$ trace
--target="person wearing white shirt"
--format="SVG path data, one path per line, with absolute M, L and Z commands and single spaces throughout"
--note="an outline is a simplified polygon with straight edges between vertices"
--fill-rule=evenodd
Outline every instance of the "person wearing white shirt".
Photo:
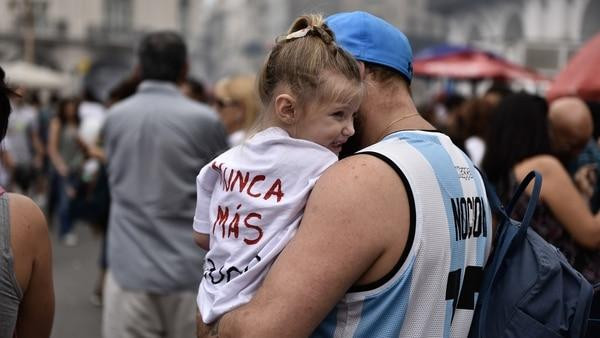
M 323 18 L 317 14 L 298 18 L 292 25 L 287 35 L 278 40 L 263 68 L 258 80 L 258 91 L 265 110 L 259 118 L 255 134 L 243 143 L 222 154 L 202 168 L 197 178 L 197 203 L 193 226 L 198 244 L 208 250 L 205 260 L 204 273 L 197 299 L 200 315 L 198 324 L 211 323 L 225 313 L 250 301 L 274 260 L 293 236 L 301 219 L 308 196 L 315 182 L 325 169 L 336 162 L 342 146 L 354 133 L 354 117 L 362 98 L 363 89 L 358 63 L 334 42 L 332 33 L 323 23 Z

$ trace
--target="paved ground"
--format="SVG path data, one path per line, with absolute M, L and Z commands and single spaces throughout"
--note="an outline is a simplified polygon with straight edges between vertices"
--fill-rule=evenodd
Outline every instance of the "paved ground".
M 100 338 L 101 308 L 93 305 L 89 300 L 98 274 L 98 255 L 100 242 L 98 237 L 92 233 L 90 227 L 82 223 L 76 225 L 76 232 L 79 236 L 79 245 L 72 247 L 67 247 L 59 243 L 53 234 L 53 252 L 56 307 L 52 338 Z

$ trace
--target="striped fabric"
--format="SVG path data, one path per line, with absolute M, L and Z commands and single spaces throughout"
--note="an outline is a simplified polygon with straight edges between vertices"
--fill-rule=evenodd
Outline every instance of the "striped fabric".
M 481 177 L 468 157 L 452 143 L 446 135 L 437 132 L 415 131 L 402 131 L 390 135 L 380 142 L 360 152 L 377 156 L 394 168 L 405 183 L 414 217 L 411 221 L 414 228 L 409 239 L 404 262 L 399 265 L 394 275 L 371 289 L 348 293 L 312 334 L 317 337 L 466 337 L 469 330 L 483 266 L 490 252 L 492 233 L 491 227 L 492 217 Z

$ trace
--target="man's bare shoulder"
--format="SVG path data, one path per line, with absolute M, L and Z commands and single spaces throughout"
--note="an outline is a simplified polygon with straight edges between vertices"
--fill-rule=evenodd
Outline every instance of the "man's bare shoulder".
M 408 237 L 411 209 L 408 196 L 402 180 L 393 167 L 375 156 L 364 154 L 359 154 L 344 159 L 331 166 L 319 179 L 308 201 L 301 227 L 306 226 L 310 231 L 307 236 L 338 238 L 349 246 L 340 249 L 336 254 L 350 250 L 359 251 L 361 256 L 370 257 L 370 260 L 364 260 L 362 267 L 358 269 L 360 278 L 352 281 L 354 285 L 375 282 L 391 271 L 401 256 Z
M 380 185 L 393 184 L 397 183 L 402 186 L 402 182 L 391 166 L 375 156 L 364 154 L 358 154 L 343 159 L 337 162 L 326 170 L 317 183 L 319 185 L 340 184 L 349 188 L 367 191 L 371 190 L 376 191 Z

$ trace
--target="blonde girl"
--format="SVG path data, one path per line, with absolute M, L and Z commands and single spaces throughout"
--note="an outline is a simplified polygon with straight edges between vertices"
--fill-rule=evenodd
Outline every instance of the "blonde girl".
M 356 61 L 335 43 L 334 36 L 320 15 L 307 15 L 296 19 L 286 35 L 278 39 L 258 78 L 258 92 L 263 108 L 255 126 L 255 133 L 241 145 L 230 149 L 203 168 L 197 178 L 198 197 L 194 225 L 197 242 L 208 251 L 205 259 L 204 276 L 199 289 L 197 300 L 203 323 L 211 323 L 225 313 L 249 301 L 261 283 L 273 261 L 293 236 L 301 219 L 307 198 L 315 182 L 325 169 L 335 162 L 343 144 L 354 134 L 353 119 L 361 101 L 362 92 L 361 75 Z

